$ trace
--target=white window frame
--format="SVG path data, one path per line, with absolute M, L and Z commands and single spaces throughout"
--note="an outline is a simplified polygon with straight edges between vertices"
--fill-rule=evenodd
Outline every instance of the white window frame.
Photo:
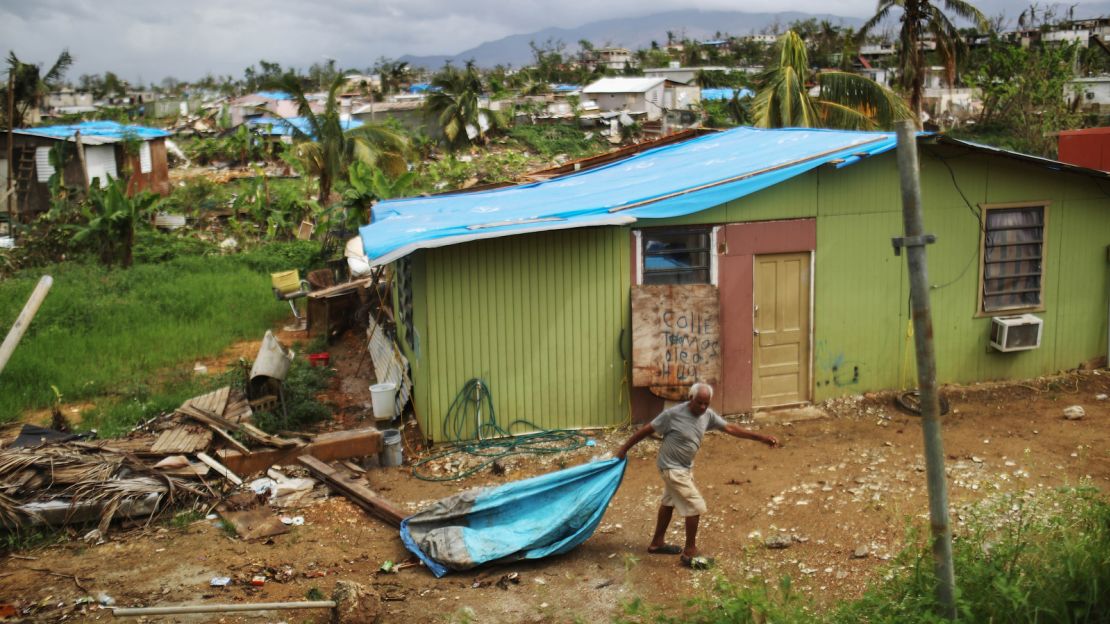
M 718 286 L 718 248 L 717 244 L 718 234 L 722 226 L 710 226 L 709 235 L 709 283 L 714 286 Z M 643 285 L 644 243 L 641 229 L 633 230 L 637 252 L 637 260 L 635 270 L 635 285 L 639 286 Z M 689 226 L 674 226 L 674 229 L 686 228 L 705 227 L 702 225 L 693 225 Z M 664 226 L 654 229 L 669 229 Z

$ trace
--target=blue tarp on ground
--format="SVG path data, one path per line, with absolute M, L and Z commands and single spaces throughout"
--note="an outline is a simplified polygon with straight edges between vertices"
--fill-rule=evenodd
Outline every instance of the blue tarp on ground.
M 640 219 L 677 217 L 701 211 L 761 190 L 835 160 L 842 166 L 896 148 L 895 133 L 842 131 L 815 129 L 759 129 L 743 127 L 649 150 L 595 169 L 542 182 L 487 191 L 383 201 L 373 208 L 373 223 L 359 229 L 366 254 L 375 264 L 392 261 L 418 249 L 455 244 L 478 239 L 548 230 L 631 223 Z
M 566 553 L 585 541 L 593 534 L 622 479 L 627 460 L 610 459 L 589 463 L 552 473 L 491 488 L 467 491 L 439 501 L 426 510 L 402 521 L 400 534 L 405 546 L 422 560 L 438 578 L 451 571 L 466 570 L 488 562 L 506 562 L 539 558 Z
M 12 132 L 16 134 L 35 136 L 56 139 L 72 139 L 78 130 L 83 137 L 93 137 L 117 141 L 128 139 L 148 140 L 170 136 L 169 132 L 160 129 L 134 125 L 127 125 L 112 121 L 89 121 L 75 124 L 58 125 L 16 129 Z

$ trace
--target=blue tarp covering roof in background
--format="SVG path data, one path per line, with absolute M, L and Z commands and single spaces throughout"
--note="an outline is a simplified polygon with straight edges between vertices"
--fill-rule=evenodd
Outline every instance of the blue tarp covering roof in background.
M 291 100 L 292 96 L 288 93 L 283 91 L 258 91 L 254 95 L 272 100 Z
M 268 117 L 260 117 L 247 120 L 248 126 L 258 129 L 264 134 L 272 136 L 290 136 L 294 134 L 292 126 L 304 134 L 312 136 L 311 127 L 306 117 L 295 117 L 283 119 Z M 365 123 L 355 119 L 347 119 L 340 122 L 341 127 L 344 131 L 360 127 Z
M 632 223 L 640 219 L 677 217 L 701 211 L 759 191 L 837 159 L 839 167 L 854 163 L 862 157 L 886 152 L 896 147 L 896 136 L 888 132 L 861 132 L 812 129 L 783 129 L 767 130 L 742 127 L 646 151 L 598 168 L 541 182 L 480 192 L 382 201 L 373 208 L 373 223 L 359 229 L 365 251 L 374 264 L 387 263 L 419 249 L 456 244 L 478 239 L 549 230 Z
M 559 93 L 566 92 L 570 92 L 579 91 L 583 88 L 579 85 L 567 84 L 552 84 L 551 87 L 552 91 Z
M 127 125 L 112 121 L 91 121 L 73 124 L 14 129 L 13 133 L 18 134 L 64 140 L 72 140 L 76 132 L 80 131 L 83 141 L 91 144 L 116 142 L 128 139 L 148 140 L 170 136 L 169 132 L 160 129 L 135 125 Z
M 439 87 L 435 87 L 427 83 L 417 83 L 410 85 L 409 92 L 415 94 L 425 93 L 431 91 L 438 91 L 441 89 Z
M 700 94 L 702 100 L 731 100 L 738 89 L 726 88 L 702 88 Z M 755 93 L 751 89 L 745 88 L 739 88 L 739 98 L 754 97 Z

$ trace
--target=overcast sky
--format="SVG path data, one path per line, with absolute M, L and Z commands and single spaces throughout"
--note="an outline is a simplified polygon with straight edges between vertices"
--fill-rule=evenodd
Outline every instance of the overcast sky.
M 789 10 L 866 18 L 874 11 L 876 0 L 583 0 L 275 0 L 0 0 L 0 53 L 12 49 L 22 60 L 49 64 L 67 46 L 77 61 L 66 77 L 74 81 L 81 73 L 101 73 L 110 69 L 129 81 L 158 82 L 166 75 L 189 81 L 208 73 L 241 76 L 243 69 L 262 58 L 302 68 L 332 57 L 344 68 L 366 68 L 381 56 L 396 57 L 406 54 L 455 54 L 483 42 L 553 26 L 568 27 L 624 15 L 642 15 L 678 9 L 698 9 L 772 12 Z M 1013 16 L 1029 3 L 1019 0 L 971 0 L 991 17 L 1007 9 Z M 1071 0 L 1080 5 L 1102 4 L 1086 0 Z

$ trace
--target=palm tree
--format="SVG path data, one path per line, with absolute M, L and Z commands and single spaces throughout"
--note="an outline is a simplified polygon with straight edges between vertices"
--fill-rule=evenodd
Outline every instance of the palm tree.
M 41 107 L 43 97 L 57 86 L 65 72 L 71 65 L 74 59 L 67 50 L 63 50 L 55 62 L 45 74 L 41 74 L 41 67 L 35 64 L 22 62 L 13 52 L 9 50 L 8 69 L 14 85 L 14 111 L 6 112 L 8 99 L 7 86 L 0 88 L 2 99 L 0 105 L 5 111 L 5 121 L 12 121 L 11 127 L 22 127 L 26 124 L 28 115 L 33 108 Z
M 344 74 L 336 75 L 329 88 L 324 109 L 321 113 L 314 112 L 297 76 L 288 73 L 282 80 L 282 87 L 290 94 L 297 106 L 298 117 L 305 119 L 307 133 L 288 120 L 280 119 L 292 133 L 295 140 L 302 141 L 298 148 L 298 153 L 309 172 L 320 180 L 318 199 L 321 205 L 328 203 L 334 181 L 343 177 L 350 162 L 357 160 L 384 170 L 393 177 L 407 170 L 408 140 L 404 135 L 387 126 L 376 124 L 365 124 L 356 128 L 343 129 L 336 92 L 347 82 Z
M 922 95 L 925 77 L 925 51 L 922 45 L 926 35 L 932 35 L 936 45 L 936 50 L 945 69 L 950 85 L 955 79 L 957 52 L 962 53 L 965 45 L 955 25 L 944 12 L 949 12 L 957 17 L 973 22 L 981 29 L 986 29 L 988 21 L 978 9 L 964 0 L 879 0 L 875 15 L 862 26 L 859 33 L 860 37 L 885 20 L 893 9 L 900 8 L 902 12 L 899 38 L 900 44 L 899 50 L 900 86 L 910 92 L 910 105 L 917 119 L 921 118 Z
M 433 78 L 430 91 L 425 106 L 429 114 L 434 115 L 449 146 L 456 148 L 475 142 L 485 142 L 487 130 L 500 125 L 500 119 L 494 112 L 479 105 L 479 98 L 483 90 L 481 77 L 473 61 L 469 61 L 461 71 L 449 65 Z
M 911 113 L 905 103 L 898 95 L 865 77 L 841 71 L 819 72 L 814 78 L 819 91 L 816 97 L 810 95 L 808 84 L 811 72 L 805 43 L 794 31 L 788 31 L 780 37 L 778 44 L 778 58 L 757 79 L 757 92 L 752 105 L 753 125 L 760 127 L 821 127 L 847 129 L 890 128 L 896 120 L 910 117 Z

